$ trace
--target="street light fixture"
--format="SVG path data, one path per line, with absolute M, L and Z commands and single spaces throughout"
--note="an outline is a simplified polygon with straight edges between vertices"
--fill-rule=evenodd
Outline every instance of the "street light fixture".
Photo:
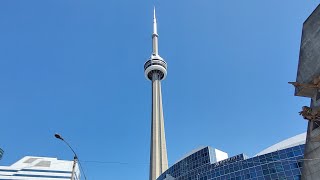
M 82 172 L 83 172 L 84 179 L 87 180 L 85 173 L 80 162 L 76 153 L 67 141 L 64 140 L 64 138 L 62 138 L 62 136 L 56 133 L 54 136 L 56 136 L 54 137 L 61 140 L 70 148 L 74 155 L 74 161 L 73 165 L 72 170 L 71 180 L 74 180 L 75 166 L 77 163 L 78 162 Z

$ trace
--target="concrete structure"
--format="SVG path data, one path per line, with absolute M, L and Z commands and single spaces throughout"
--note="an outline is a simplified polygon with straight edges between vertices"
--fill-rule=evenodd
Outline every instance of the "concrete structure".
M 58 180 L 70 180 L 71 178 L 73 163 L 73 161 L 58 160 L 57 158 L 42 157 L 26 156 L 20 160 L 10 166 L 0 166 L 0 180 Z M 74 180 L 80 180 L 80 173 L 77 163 L 75 169 Z
M 302 167 L 305 138 L 307 133 L 303 133 L 271 146 L 260 152 L 257 156 L 250 158 L 242 154 L 237 155 L 229 158 L 225 158 L 226 153 L 210 147 L 204 147 L 193 151 L 169 168 L 169 169 L 159 176 L 158 180 L 277 180 L 300 180 L 301 178 Z
M 4 152 L 0 147 L 0 160 L 1 160 Z
M 150 164 L 150 173 L 149 180 L 156 180 L 156 178 L 168 168 L 168 164 L 167 155 L 165 134 L 164 123 L 163 109 L 162 104 L 161 81 L 166 77 L 167 73 L 167 65 L 163 58 L 161 58 L 158 52 L 158 40 L 157 25 L 155 9 L 154 10 L 153 26 L 152 43 L 152 53 L 151 57 L 144 65 L 144 70 L 146 78 L 152 81 L 152 111 L 151 134 L 151 141 Z
M 312 84 L 314 79 L 320 76 L 320 7 L 319 5 L 303 24 L 303 28 L 302 35 L 300 51 L 299 63 L 296 82 L 303 84 Z M 304 155 L 306 159 L 312 159 L 314 160 L 305 161 L 303 169 L 303 176 L 302 176 L 304 180 L 318 180 L 320 176 L 320 130 L 319 126 L 320 122 L 308 121 L 308 126 L 306 142 L 305 153 Z M 307 97 L 311 98 L 311 103 L 310 107 L 313 109 L 320 109 L 320 97 L 319 88 L 309 88 L 305 86 L 301 86 L 295 88 L 295 95 L 298 96 Z

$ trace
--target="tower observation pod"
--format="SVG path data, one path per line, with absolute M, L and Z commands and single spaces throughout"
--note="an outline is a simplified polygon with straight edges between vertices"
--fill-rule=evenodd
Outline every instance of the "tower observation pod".
M 144 70 L 146 78 L 152 81 L 152 107 L 151 136 L 150 159 L 150 173 L 149 180 L 156 180 L 162 173 L 168 169 L 168 162 L 167 155 L 165 134 L 164 123 L 163 109 L 162 104 L 161 81 L 166 78 L 167 74 L 167 64 L 164 60 L 158 53 L 158 42 L 157 23 L 155 9 L 154 10 L 153 26 L 152 43 L 152 53 L 151 57 L 144 65 Z

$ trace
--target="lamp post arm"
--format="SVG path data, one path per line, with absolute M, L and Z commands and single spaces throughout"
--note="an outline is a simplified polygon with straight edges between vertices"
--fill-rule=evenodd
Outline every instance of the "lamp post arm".
M 78 160 L 78 157 L 76 153 L 73 149 L 68 142 L 63 139 L 61 140 L 66 143 L 69 148 L 70 148 L 73 153 L 76 159 L 77 158 Z
M 83 173 L 82 173 L 84 177 L 85 180 L 87 180 L 85 173 L 82 167 L 81 162 L 80 162 L 76 153 L 73 149 L 68 142 L 63 139 L 60 139 L 67 144 L 67 145 L 71 150 L 74 154 L 74 158 L 76 159 L 76 163 L 77 161 L 79 165 L 81 170 Z

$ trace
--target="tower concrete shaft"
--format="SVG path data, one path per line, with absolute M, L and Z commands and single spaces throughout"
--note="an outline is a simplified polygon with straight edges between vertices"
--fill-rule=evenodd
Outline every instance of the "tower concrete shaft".
M 152 114 L 151 137 L 151 143 L 150 166 L 150 180 L 154 180 L 166 170 L 168 169 L 168 165 L 166 145 L 164 122 L 162 102 L 161 84 L 160 79 L 160 74 L 158 73 L 153 73 L 152 78 Z
M 152 81 L 152 107 L 151 136 L 150 159 L 150 173 L 149 180 L 156 180 L 162 173 L 168 169 L 168 164 L 166 144 L 164 124 L 163 108 L 162 103 L 161 80 L 165 78 L 167 74 L 167 66 L 166 62 L 162 59 L 158 53 L 158 42 L 157 23 L 154 9 L 153 31 L 152 38 L 152 54 L 150 59 L 146 62 L 144 66 L 145 74 L 146 78 Z

